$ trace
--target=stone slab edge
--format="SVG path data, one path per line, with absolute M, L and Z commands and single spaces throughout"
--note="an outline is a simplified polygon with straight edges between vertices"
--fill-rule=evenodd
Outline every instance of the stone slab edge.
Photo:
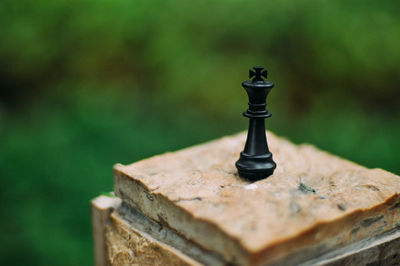
M 138 232 L 144 237 L 148 239 L 154 239 L 185 254 L 196 261 L 205 265 L 209 265 L 222 266 L 228 264 L 222 258 L 221 256 L 212 251 L 203 249 L 194 243 L 179 235 L 176 231 L 157 222 L 151 219 L 124 203 L 122 203 L 121 207 L 111 214 L 111 219 L 119 231 L 122 227 L 124 232 L 120 235 L 124 235 L 128 243 L 132 242 L 131 237 L 125 232 L 129 232 L 133 231 Z
M 328 253 L 299 265 L 300 266 L 323 265 L 331 265 L 329 266 L 338 265 L 338 266 L 345 265 L 364 265 L 368 264 L 379 265 L 400 265 L 400 226 L 379 236 L 352 244 Z
M 106 227 L 110 220 L 109 218 L 112 211 L 116 208 L 121 204 L 121 200 L 119 198 L 104 196 L 99 196 L 91 201 L 92 221 L 92 226 L 94 245 L 94 251 L 95 265 L 100 266 L 104 266 L 109 265 L 108 261 L 107 248 L 105 236 L 106 231 Z
M 95 260 L 95 265 L 101 266 L 106 265 L 151 265 L 196 266 L 203 265 L 180 251 L 169 245 L 155 239 L 151 236 L 137 228 L 137 226 L 129 222 L 128 217 L 123 217 L 116 212 L 123 207 L 119 198 L 115 197 L 100 196 L 92 200 L 92 215 L 94 242 Z
M 346 245 L 371 237 L 377 236 L 400 225 L 400 197 L 397 193 L 381 204 L 365 209 L 351 212 L 340 218 L 335 220 L 317 223 L 307 230 L 300 232 L 297 236 L 275 242 L 261 250 L 257 252 L 252 252 L 244 248 L 238 239 L 225 233 L 215 224 L 207 220 L 198 219 L 160 194 L 154 193 L 142 182 L 124 174 L 122 165 L 117 164 L 114 168 L 114 192 L 125 202 L 149 217 L 176 230 L 190 240 L 207 249 L 213 248 L 223 256 L 225 260 L 235 264 L 244 265 L 262 265 L 279 261 L 284 261 L 287 256 L 297 259 L 292 263 L 300 263 Z M 395 226 L 384 226 L 392 221 L 398 221 Z M 203 239 L 195 232 L 204 232 Z

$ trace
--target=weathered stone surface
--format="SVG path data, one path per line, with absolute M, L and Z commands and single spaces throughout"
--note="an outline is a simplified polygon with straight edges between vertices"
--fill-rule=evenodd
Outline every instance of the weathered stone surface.
M 288 261 L 293 264 L 306 261 L 329 251 L 379 235 L 400 225 L 400 177 L 380 169 L 368 169 L 317 149 L 309 145 L 297 146 L 268 132 L 270 149 L 278 166 L 273 175 L 266 179 L 253 183 L 241 179 L 237 174 L 234 163 L 243 147 L 245 138 L 244 134 L 223 138 L 216 141 L 175 152 L 161 155 L 126 166 L 115 165 L 115 193 L 126 202 L 147 216 L 174 229 L 188 239 L 209 250 L 214 250 L 221 254 L 227 261 L 243 265 L 256 265 Z
M 103 215 L 93 215 L 93 219 L 95 238 L 95 245 L 96 265 L 209 265 L 220 266 L 229 264 L 211 251 L 203 250 L 194 243 L 187 240 L 171 229 L 152 220 L 123 203 L 117 198 L 100 196 L 92 201 L 93 212 Z M 400 227 L 375 237 L 359 241 L 355 243 L 332 251 L 321 256 L 302 263 L 301 266 L 316 265 L 394 265 L 400 264 Z M 290 257 L 274 264 L 281 265 L 292 265 L 295 258 Z
M 118 208 L 122 201 L 118 198 L 114 198 L 105 196 L 99 196 L 91 201 L 92 209 L 92 224 L 94 244 L 95 265 L 99 266 L 103 266 L 108 265 L 108 259 L 106 238 L 105 236 L 106 232 L 106 228 L 110 220 L 110 215 L 115 208 Z
M 177 266 L 197 266 L 202 265 L 184 254 L 180 251 L 170 246 L 158 241 L 149 235 L 139 230 L 120 217 L 117 213 L 112 213 L 111 216 L 112 223 L 107 227 L 106 234 L 108 253 L 108 258 L 111 265 L 143 265 L 154 266 L 158 265 L 162 266 L 166 265 Z
M 184 254 L 172 246 L 153 238 L 158 232 L 159 238 L 165 237 L 165 230 L 157 226 L 154 222 L 131 211 L 127 213 L 119 198 L 102 196 L 99 196 L 92 201 L 92 215 L 95 249 L 95 265 L 147 265 L 151 266 L 160 265 L 185 266 L 195 266 L 204 265 Z M 145 227 L 159 230 L 152 236 L 140 229 Z M 220 265 L 213 260 L 207 253 L 208 261 L 215 265 Z M 181 237 L 173 233 L 169 238 L 176 239 Z M 193 255 L 196 256 L 196 247 L 189 247 L 194 251 Z M 175 241 L 179 247 L 179 240 L 175 240 Z
M 126 247 L 130 247 L 138 257 L 141 255 L 138 251 L 143 247 L 142 242 L 147 242 L 157 243 L 157 249 L 152 250 L 151 246 L 146 246 L 146 257 L 152 256 L 156 263 L 166 265 L 170 265 L 178 260 L 180 264 L 200 265 L 198 264 L 222 266 L 227 264 L 219 255 L 212 251 L 202 249 L 197 245 L 178 234 L 173 230 L 149 218 L 123 203 L 116 211 L 111 214 L 112 226 L 114 232 L 116 232 L 124 238 Z M 173 254 L 174 260 L 169 259 L 169 255 L 167 261 L 164 254 Z M 160 248 L 158 247 L 163 247 L 157 256 L 155 254 Z M 110 238 L 110 247 L 115 238 Z M 138 237 L 132 237 L 132 234 L 141 235 Z M 188 260 L 187 256 L 193 259 L 194 260 Z
M 310 260 L 300 265 L 300 266 L 317 265 L 333 266 L 352 265 L 400 265 L 400 228 L 396 228 L 376 237 L 366 239 L 342 248 L 340 248 L 316 258 Z

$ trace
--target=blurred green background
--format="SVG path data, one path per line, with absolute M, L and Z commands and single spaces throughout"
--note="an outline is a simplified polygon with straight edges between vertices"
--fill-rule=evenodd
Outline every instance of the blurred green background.
M 307 142 L 371 168 L 380 167 L 400 175 L 400 90 L 400 1 L 339 0 L 335 1 L 305 1 L 283 0 L 272 1 L 234 0 L 207 1 L 111 0 L 1 0 L 0 7 L 0 151 L 1 200 L 2 204 L 0 265 L 89 265 L 93 263 L 89 200 L 100 194 L 112 190 L 112 167 L 114 163 L 129 163 L 153 155 L 182 148 L 246 129 L 248 121 L 240 115 L 247 107 L 246 94 L 239 84 L 247 78 L 247 70 L 254 65 L 267 66 L 271 80 L 276 84 L 269 97 L 269 109 L 274 116 L 266 122 L 268 129 L 297 143 Z

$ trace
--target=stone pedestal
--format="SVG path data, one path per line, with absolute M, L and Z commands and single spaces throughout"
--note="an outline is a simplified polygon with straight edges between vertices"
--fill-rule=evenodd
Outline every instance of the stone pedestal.
M 239 177 L 234 164 L 244 146 L 245 134 L 228 137 L 175 152 L 160 155 L 125 166 L 119 164 L 114 167 L 114 190 L 116 198 L 110 200 L 110 208 L 101 208 L 93 201 L 93 225 L 99 224 L 100 216 L 103 229 L 95 231 L 96 253 L 102 252 L 105 263 L 116 265 L 274 265 L 319 265 L 380 263 L 389 265 L 400 262 L 400 177 L 380 169 L 369 169 L 317 149 L 310 145 L 295 145 L 268 132 L 269 147 L 278 166 L 273 175 L 266 179 L 252 183 Z

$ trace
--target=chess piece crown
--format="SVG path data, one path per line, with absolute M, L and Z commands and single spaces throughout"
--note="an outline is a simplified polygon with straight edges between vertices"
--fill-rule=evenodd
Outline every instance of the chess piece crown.
M 266 108 L 266 99 L 269 92 L 274 87 L 274 83 L 263 79 L 267 77 L 268 72 L 262 67 L 253 67 L 253 70 L 249 70 L 249 78 L 253 80 L 245 80 L 242 84 L 248 95 L 249 101 L 249 108 L 242 114 L 250 119 L 248 133 L 244 149 L 240 154 L 240 159 L 235 163 L 240 176 L 255 181 L 265 178 L 273 174 L 277 164 L 273 161 L 272 154 L 269 150 L 265 130 L 265 118 L 271 117 L 271 113 Z

